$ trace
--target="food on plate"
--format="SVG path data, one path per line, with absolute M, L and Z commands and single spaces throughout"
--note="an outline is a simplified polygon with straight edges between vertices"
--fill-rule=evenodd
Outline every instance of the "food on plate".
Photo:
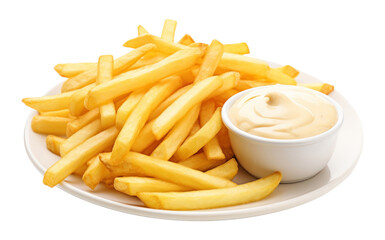
M 314 91 L 304 87 L 277 85 L 273 85 L 261 88 L 257 88 L 241 97 L 230 107 L 229 114 L 230 119 L 233 124 L 240 129 L 250 134 L 262 137 L 276 139 L 296 139 L 309 137 L 321 134 L 334 126 L 337 121 L 338 117 L 337 111 L 333 104 L 320 94 Z
M 232 181 L 239 168 L 232 149 L 227 128 L 223 126 L 220 112 L 224 103 L 233 95 L 251 88 L 276 84 L 301 85 L 327 94 L 333 91 L 333 86 L 325 83 L 297 83 L 298 70 L 289 65 L 274 68 L 264 61 L 246 55 L 250 52 L 247 42 L 223 44 L 218 40 L 212 40 L 209 45 L 195 40 L 187 33 L 175 43 L 177 21 L 167 19 L 164 23 L 161 37 L 153 35 L 142 26 L 138 26 L 138 35 L 124 43 L 124 47 L 134 48 L 116 59 L 111 55 L 101 55 L 97 61 L 87 62 L 57 64 L 54 68 L 60 76 L 67 78 L 62 85 L 61 93 L 49 96 L 24 98 L 23 103 L 37 111 L 31 122 L 31 129 L 37 133 L 46 134 L 46 148 L 60 158 L 47 169 L 44 175 L 43 183 L 51 187 L 58 185 L 72 174 L 80 176 L 85 184 L 91 189 L 104 185 L 133 196 L 138 196 L 147 207 L 177 210 L 188 210 L 221 207 L 257 201 L 269 195 L 280 183 L 281 173 L 273 173 L 265 178 L 239 185 Z

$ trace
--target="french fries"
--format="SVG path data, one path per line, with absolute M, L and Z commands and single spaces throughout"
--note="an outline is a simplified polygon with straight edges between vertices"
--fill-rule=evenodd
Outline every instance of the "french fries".
M 196 60 L 201 56 L 201 51 L 197 49 L 185 49 L 187 50 L 182 50 L 170 56 L 165 59 L 146 68 L 134 70 L 120 75 L 113 80 L 94 87 L 89 93 L 85 100 L 85 105 L 87 109 L 92 109 L 105 103 L 112 99 L 140 88 L 148 86 L 166 77 L 187 69 L 195 64 Z
M 175 20 L 166 19 L 164 23 L 163 29 L 162 31 L 161 38 L 166 40 L 169 41 L 173 42 L 174 40 L 175 31 L 177 23 Z
M 110 81 L 112 79 L 113 71 L 114 67 L 113 66 L 114 59 L 113 61 L 113 56 L 109 55 L 103 55 L 99 57 L 97 71 L 96 84 L 99 85 L 106 82 Z M 100 106 L 100 111 L 101 125 L 103 129 L 110 127 L 115 125 L 116 114 L 115 105 L 113 101 L 112 100 Z M 84 104 L 84 99 L 83 102 Z
M 65 64 L 57 64 L 54 68 L 55 70 L 60 76 L 70 78 L 75 76 L 90 69 L 94 68 L 98 65 L 95 63 L 67 63 Z
M 194 154 L 200 150 L 204 146 L 210 142 L 216 135 L 222 127 L 222 123 L 220 114 L 221 108 L 217 108 L 216 110 L 209 120 L 193 135 L 186 140 L 178 149 L 175 153 L 175 158 L 180 161 L 186 159 Z M 221 155 L 218 160 L 224 159 L 224 154 L 223 157 Z
M 116 59 L 111 55 L 101 55 L 97 62 L 57 64 L 54 69 L 60 76 L 67 77 L 62 86 L 62 93 L 56 95 L 23 99 L 23 103 L 39 112 L 32 120 L 31 127 L 35 132 L 48 135 L 45 140 L 47 149 L 61 158 L 48 168 L 44 175 L 43 182 L 46 186 L 54 187 L 72 174 L 79 176 L 88 187 L 93 190 L 100 184 L 132 196 L 137 196 L 147 207 L 169 210 L 191 210 L 223 207 L 252 202 L 265 198 L 277 187 L 281 179 L 281 174 L 276 172 L 264 178 L 240 185 L 232 181 L 238 172 L 238 165 L 232 150 L 227 128 L 222 124 L 221 107 L 233 95 L 250 88 L 275 84 L 284 84 L 304 86 L 328 94 L 335 88 L 328 83 L 297 83 L 298 70 L 288 64 L 274 69 L 264 61 L 245 55 L 250 53 L 247 43 L 222 44 L 219 40 L 213 40 L 210 45 L 200 42 L 196 42 L 186 33 L 178 42 L 174 42 L 177 22 L 173 20 L 165 20 L 161 36 L 151 35 L 142 25 L 137 26 L 138 36 L 125 42 L 123 46 L 135 49 Z
M 217 76 L 206 79 L 197 83 L 184 94 L 181 96 L 166 109 L 162 113 L 155 121 L 152 126 L 153 133 L 158 140 L 164 136 L 175 124 L 179 120 L 195 105 L 201 102 L 208 96 L 217 89 L 223 84 L 223 80 Z
M 218 189 L 183 192 L 141 192 L 136 195 L 144 202 L 144 204 L 149 207 L 158 209 L 177 210 L 193 210 L 224 207 L 257 201 L 262 199 L 269 195 L 279 184 L 282 176 L 278 171 L 268 176 L 248 183 L 247 183 L 233 187 Z
M 159 83 L 152 88 L 144 95 L 126 121 L 126 122 L 121 130 L 117 139 L 115 142 L 109 164 L 112 165 L 116 165 L 126 153 L 130 151 L 131 147 L 148 118 L 151 112 L 155 109 L 158 104 L 174 92 L 174 91 L 182 86 L 182 80 L 178 77 L 169 77 L 169 78 Z
M 148 176 L 159 178 L 159 179 L 179 184 L 190 187 L 196 189 L 205 189 L 224 188 L 229 187 L 236 186 L 236 184 L 228 180 L 219 177 L 215 177 L 187 167 L 185 167 L 179 164 L 168 161 L 161 160 L 138 153 L 133 152 L 129 152 L 124 158 L 124 162 L 129 163 L 139 168 Z
M 117 75 L 132 65 L 136 62 L 143 56 L 147 53 L 156 47 L 152 44 L 147 44 L 128 53 L 118 58 L 114 62 L 114 66 L 113 75 Z M 95 67 L 76 76 L 68 79 L 63 83 L 62 88 L 62 92 L 65 92 L 81 88 L 92 83 L 96 81 L 97 73 L 97 68 Z
M 66 132 L 67 124 L 72 120 L 69 118 L 50 116 L 43 116 L 37 115 L 35 116 L 34 116 L 31 123 L 31 127 L 34 132 L 44 134 L 50 134 L 62 136 L 66 134 Z
M 53 187 L 62 181 L 68 176 L 72 173 L 78 168 L 84 164 L 94 156 L 96 155 L 113 144 L 118 133 L 118 131 L 115 127 L 111 127 L 90 138 L 75 148 L 62 158 L 58 161 L 53 164 L 50 168 L 48 168 L 44 175 L 43 183 L 48 186 Z

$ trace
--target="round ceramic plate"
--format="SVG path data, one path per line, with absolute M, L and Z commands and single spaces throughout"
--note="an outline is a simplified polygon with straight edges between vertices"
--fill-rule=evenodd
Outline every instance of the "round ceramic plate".
M 276 190 L 268 197 L 260 201 L 236 206 L 206 210 L 184 211 L 173 211 L 152 209 L 145 207 L 138 198 L 129 196 L 111 189 L 106 188 L 101 184 L 94 190 L 89 189 L 82 181 L 80 177 L 74 176 L 70 176 L 57 186 L 67 192 L 75 196 L 95 204 L 115 210 L 138 215 L 157 218 L 188 220 L 215 220 L 241 218 L 255 216 L 275 212 L 297 206 L 314 199 L 324 194 L 332 189 L 340 183 L 351 173 L 359 158 L 363 140 L 361 123 L 357 115 L 352 107 L 348 102 L 337 90 L 329 95 L 341 105 L 344 111 L 345 118 L 339 134 L 336 148 L 334 154 L 325 168 L 315 176 L 308 180 L 296 183 L 286 184 L 280 184 Z M 45 135 L 37 134 L 33 132 L 30 126 L 32 117 L 37 113 L 34 110 L 27 119 L 25 130 L 25 144 L 26 150 L 32 162 L 39 171 L 43 174 L 49 166 L 60 158 L 46 149 Z M 244 183 L 256 179 L 240 168 L 238 175 L 234 178 L 234 182 L 239 183 Z M 301 73 L 297 78 L 298 82 L 321 82 L 308 74 Z M 48 95 L 57 94 L 60 90 L 60 84 L 46 94 Z M 277 67 L 277 64 L 270 63 L 271 67 Z

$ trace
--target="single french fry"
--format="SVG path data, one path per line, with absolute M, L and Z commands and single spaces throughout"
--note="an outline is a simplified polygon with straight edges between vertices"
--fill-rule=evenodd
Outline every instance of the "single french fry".
M 142 25 L 138 25 L 137 29 L 138 31 L 138 35 L 140 35 L 148 33 L 148 32 Z
M 240 80 L 236 86 L 235 85 L 235 90 L 240 91 L 246 90 L 252 88 L 262 86 L 272 85 L 276 83 L 264 81 L 242 80 Z
M 180 44 L 187 46 L 193 43 L 195 43 L 195 42 L 192 37 L 188 34 L 186 34 L 177 42 Z
M 159 52 L 149 52 L 140 59 L 134 64 L 130 67 L 129 66 L 128 71 L 134 70 L 140 68 L 145 67 L 149 65 L 155 64 L 155 63 L 159 62 L 169 56 Z
M 77 169 L 84 164 L 94 156 L 96 155 L 113 144 L 116 137 L 118 133 L 118 131 L 115 127 L 111 127 L 90 138 L 75 148 L 71 151 L 65 156 L 48 168 L 44 175 L 43 183 L 48 186 L 53 187 L 58 184 Z
M 86 170 L 88 166 L 87 167 L 87 163 L 85 164 L 84 164 L 77 168 L 72 174 L 74 174 L 74 175 L 82 177 Z
M 109 165 L 117 165 L 121 159 L 131 148 L 140 131 L 145 124 L 150 114 L 156 107 L 162 101 L 174 92 L 174 91 L 182 86 L 182 81 L 180 77 L 176 76 L 172 76 L 162 81 L 153 87 L 144 95 L 130 115 L 126 121 L 117 138 L 114 145 Z
M 142 152 L 149 148 L 156 140 L 154 135 L 152 132 L 152 125 L 154 121 L 155 120 L 149 121 L 148 119 L 149 123 L 148 121 L 141 130 L 138 136 L 132 146 L 132 151 L 137 152 Z
M 96 84 L 99 85 L 106 82 L 111 81 L 113 73 L 113 65 L 114 61 L 112 55 L 103 55 L 99 57 L 97 71 Z M 115 105 L 112 99 L 110 101 L 100 106 L 100 113 L 101 125 L 103 129 L 105 129 L 115 125 L 116 115 Z
M 114 60 L 114 66 L 113 75 L 115 76 L 121 73 L 132 65 L 136 62 L 148 52 L 154 49 L 155 45 L 151 44 L 147 44 L 128 53 Z M 81 88 L 94 82 L 95 82 L 97 74 L 97 68 L 95 67 L 76 76 L 68 79 L 64 82 L 62 88 L 62 92 L 65 92 Z
M 227 72 L 222 74 L 219 76 L 223 79 L 223 83 L 222 86 L 211 94 L 208 98 L 208 99 L 211 98 L 221 95 L 227 91 L 237 86 L 240 80 L 240 74 L 237 72 Z
M 203 152 L 202 153 L 198 153 L 186 159 L 179 162 L 177 163 L 186 167 L 187 167 L 201 171 L 206 171 L 216 167 L 225 162 L 226 160 L 217 161 L 217 160 L 208 160 Z
M 203 146 L 203 150 L 205 154 L 207 159 L 212 160 L 222 160 L 226 158 L 221 148 L 217 137 L 215 135 L 207 144 Z M 200 125 L 203 126 L 207 123 L 214 113 L 215 111 L 215 105 L 214 101 L 206 101 L 202 106 L 201 111 L 199 115 L 200 119 Z
M 87 112 L 80 116 L 76 119 L 68 123 L 67 126 L 66 133 L 67 137 L 69 137 L 83 127 L 94 120 L 100 117 L 99 108 L 97 108 Z
M 117 111 L 116 118 L 116 128 L 121 129 L 126 121 L 128 117 L 139 102 L 144 95 L 147 89 L 139 89 L 133 92 L 132 92 L 124 102 Z
M 297 84 L 296 80 L 292 77 L 278 70 L 274 69 L 270 69 L 267 72 L 265 78 L 266 76 L 267 81 L 269 81 L 281 84 L 290 85 L 297 85 Z
M 140 192 L 172 192 L 189 191 L 194 189 L 177 184 L 154 178 L 144 177 L 138 177 L 133 176 L 129 177 L 121 177 L 115 178 L 114 183 L 114 187 L 116 190 L 132 196 L 136 196 Z M 225 178 L 230 180 L 237 174 L 238 170 L 237 162 L 233 158 L 225 163 L 205 173 L 213 176 Z
M 228 188 L 184 192 L 142 192 L 137 194 L 147 207 L 159 209 L 176 210 L 192 210 L 216 208 L 236 205 L 243 204 L 260 200 L 266 197 L 274 191 L 281 181 L 282 176 L 280 172 L 276 172 L 268 176 L 248 183 Z
M 159 116 L 163 111 L 167 108 L 177 99 L 189 90 L 192 86 L 193 85 L 188 85 L 179 89 L 170 96 L 168 98 L 158 105 L 158 106 L 150 115 L 148 121 L 152 120 Z
M 217 177 L 212 176 L 190 168 L 185 167 L 177 163 L 166 161 L 151 157 L 138 153 L 130 152 L 125 156 L 123 161 L 131 164 L 139 168 L 148 176 L 159 178 L 159 179 L 179 184 L 190 187 L 196 189 L 203 189 L 224 188 L 229 187 L 236 186 L 236 184 L 230 181 L 223 178 Z
M 212 139 L 213 139 L 222 127 L 222 122 L 220 112 L 222 108 L 217 108 L 215 112 L 211 117 L 206 123 L 206 124 L 199 129 L 195 134 L 187 139 L 178 149 L 175 154 L 175 158 L 179 160 L 183 160 L 188 158 L 200 150 L 204 146 Z
M 102 180 L 111 176 L 111 173 L 99 158 L 100 157 L 96 157 L 95 161 L 94 161 L 88 166 L 86 170 L 82 176 L 82 179 L 85 184 L 92 189 L 96 189 L 95 188 Z
M 300 72 L 298 70 L 293 67 L 289 65 L 284 65 L 286 66 L 279 67 L 274 69 L 280 71 L 293 78 L 297 77 Z
M 216 167 L 205 172 L 207 174 L 214 176 L 220 177 L 231 180 L 232 179 L 237 175 L 238 171 L 238 165 L 237 161 L 233 158 Z
M 67 139 L 53 135 L 48 135 L 46 138 L 46 145 L 48 150 L 57 155 L 60 156 L 60 145 Z
M 73 77 L 83 72 L 87 71 L 92 68 L 95 68 L 97 64 L 96 63 L 92 63 L 88 62 L 90 63 L 73 63 L 57 64 L 54 68 L 55 70 L 60 76 L 69 78 L 72 77 Z
M 65 117 L 71 117 L 69 110 L 70 109 L 65 109 L 61 110 L 52 111 L 42 112 L 38 113 L 42 116 L 48 116 Z
M 71 91 L 69 92 L 63 93 L 55 95 L 39 97 L 25 98 L 22 101 L 24 104 L 38 111 L 39 112 L 44 112 L 61 110 L 66 109 L 69 107 L 70 100 L 72 95 L 78 91 Z
M 135 48 L 137 48 L 149 43 L 155 44 L 157 46 L 157 50 L 162 52 L 168 55 L 173 54 L 180 50 L 186 49 L 190 49 L 190 47 L 182 45 L 182 44 L 172 42 L 150 34 L 143 34 L 135 38 L 131 39 L 127 41 L 123 44 L 124 47 Z
M 87 110 L 84 105 L 84 101 L 90 89 L 96 86 L 95 82 L 91 84 L 86 86 L 81 89 L 80 88 L 77 92 L 72 95 L 70 100 L 69 107 L 70 114 L 74 116 L 79 116 L 85 113 Z
M 32 130 L 37 133 L 44 134 L 61 135 L 61 136 L 66 134 L 66 129 L 67 125 L 72 119 L 68 118 L 51 116 L 45 116 L 35 115 L 32 119 L 31 126 Z
M 196 105 L 180 120 L 179 120 L 164 139 L 151 154 L 151 156 L 156 158 L 165 160 L 169 160 L 186 138 L 188 135 L 193 125 L 196 121 L 198 117 L 199 113 L 200 105 Z
M 85 101 L 85 105 L 87 109 L 92 109 L 112 99 L 140 88 L 148 86 L 164 78 L 187 69 L 194 65 L 196 61 L 201 55 L 201 51 L 197 49 L 185 49 L 187 50 L 182 50 L 168 57 L 163 60 L 148 67 L 135 70 L 124 73 L 110 81 L 97 86 L 91 89 Z
M 207 78 L 212 76 L 214 74 L 215 70 L 219 63 L 222 57 L 224 50 L 224 46 L 219 41 L 215 40 L 213 40 L 210 45 L 207 49 L 201 65 L 199 69 L 198 75 L 196 77 L 194 81 L 195 83 L 203 80 Z
M 69 137 L 61 144 L 60 149 L 60 154 L 62 157 L 69 153 L 71 150 L 78 146 L 85 141 L 98 133 L 102 131 L 101 120 L 97 119 L 85 126 Z
M 177 22 L 174 20 L 166 19 L 164 23 L 164 25 L 162 31 L 161 38 L 166 40 L 169 41 L 173 42 L 174 40 L 175 33 Z
M 237 54 L 229 53 L 224 52 L 221 60 L 218 65 L 219 67 L 238 72 L 247 74 L 252 76 L 261 77 L 266 77 L 268 72 L 270 68 L 267 63 L 261 60 L 241 55 Z
M 175 101 L 165 110 L 157 117 L 152 127 L 153 132 L 156 138 L 159 139 L 163 137 L 175 124 L 179 120 L 195 105 L 201 102 L 208 96 L 217 89 L 223 84 L 223 80 L 217 76 L 213 76 L 197 83 L 184 94 Z
M 247 43 L 243 42 L 239 43 L 229 44 L 224 44 L 224 52 L 236 54 L 249 54 L 250 52 Z
M 313 89 L 314 90 L 321 92 L 325 94 L 329 94 L 330 93 L 334 90 L 334 86 L 326 83 L 300 83 L 297 85 Z

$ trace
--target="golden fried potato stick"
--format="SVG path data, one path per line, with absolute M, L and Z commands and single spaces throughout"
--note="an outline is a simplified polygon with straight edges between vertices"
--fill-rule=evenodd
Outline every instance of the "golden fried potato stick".
M 239 43 L 229 44 L 224 44 L 224 52 L 238 54 L 249 54 L 250 52 L 247 43 L 243 42 Z
M 237 175 L 238 171 L 238 165 L 237 161 L 233 158 L 231 158 L 231 159 L 220 165 L 214 168 L 207 171 L 206 170 L 206 174 L 208 174 L 214 176 L 220 177 L 231 180 Z
M 155 136 L 158 140 L 162 138 L 175 124 L 179 120 L 195 105 L 200 103 L 208 96 L 217 89 L 223 84 L 223 80 L 217 76 L 213 76 L 197 83 L 184 94 L 175 101 L 157 117 L 152 127 L 153 132 Z
M 92 189 L 96 189 L 95 188 L 102 180 L 111 176 L 111 173 L 105 165 L 100 160 L 98 156 L 87 168 L 83 175 L 82 174 L 82 179 L 85 184 Z
M 224 46 L 219 41 L 215 40 L 213 40 L 210 45 L 207 49 L 201 65 L 199 69 L 198 75 L 196 77 L 194 81 L 195 83 L 203 80 L 209 77 L 213 76 L 214 73 L 222 57 L 224 50 Z
M 297 85 L 297 84 L 296 80 L 292 77 L 278 70 L 274 69 L 270 69 L 267 73 L 265 77 L 266 77 L 267 81 L 271 81 L 276 83 L 288 85 Z
M 142 25 L 138 25 L 137 29 L 138 31 L 138 35 L 140 35 L 148 33 L 148 32 Z
M 114 65 L 114 60 L 112 55 L 103 55 L 99 57 L 97 71 L 96 84 L 99 85 L 106 82 L 111 81 L 113 73 Z M 100 106 L 100 113 L 101 125 L 103 129 L 105 129 L 115 125 L 116 115 L 115 105 L 112 99 L 110 101 Z
M 31 126 L 32 130 L 37 133 L 44 134 L 61 135 L 61 136 L 66 134 L 66 130 L 67 124 L 73 119 L 62 117 L 48 116 L 44 116 L 36 115 L 32 118 Z
M 114 183 L 114 187 L 116 190 L 132 196 L 136 196 L 140 192 L 172 192 L 189 191 L 194 189 L 177 184 L 154 178 L 144 177 L 138 177 L 133 176 L 129 177 L 121 177 L 115 178 Z M 237 162 L 233 158 L 225 163 L 205 173 L 213 176 L 225 178 L 230 180 L 237 174 L 238 170 Z
M 190 137 L 196 133 L 201 127 L 200 128 L 199 120 L 197 120 L 193 125 L 193 127 L 192 127 L 188 137 Z
M 89 123 L 100 117 L 100 115 L 99 108 L 96 108 L 92 110 L 87 112 L 80 116 L 76 119 L 72 121 L 67 124 L 66 132 L 66 136 L 69 137 L 83 127 Z
M 217 108 L 213 115 L 211 117 L 206 123 L 206 124 L 199 129 L 195 134 L 187 139 L 178 149 L 175 153 L 175 158 L 180 161 L 186 159 L 190 157 L 196 153 L 212 139 L 214 138 L 221 128 L 222 127 L 221 112 L 220 114 L 221 108 Z M 216 160 L 220 160 L 224 159 L 224 155 L 222 158 Z
M 127 41 L 123 44 L 124 47 L 135 48 L 137 48 L 150 43 L 155 44 L 157 47 L 157 51 L 160 51 L 168 55 L 173 54 L 178 51 L 181 50 L 186 49 L 190 49 L 190 47 L 182 45 L 182 44 L 172 42 L 150 34 L 143 34 L 135 38 L 131 39 Z
M 138 136 L 132 146 L 132 151 L 141 153 L 147 149 L 154 143 L 157 141 L 155 138 L 154 134 L 152 132 L 152 125 L 154 121 L 155 120 L 149 121 L 148 119 L 148 121 L 141 130 Z M 151 150 L 150 154 L 152 152 Z
M 193 85 L 188 85 L 179 89 L 166 99 L 161 103 L 158 106 L 150 115 L 148 121 L 152 120 L 159 116 L 163 111 L 167 108 L 177 99 L 182 95 L 188 91 L 192 86 Z
M 177 42 L 180 44 L 187 46 L 193 43 L 195 43 L 195 42 L 192 37 L 188 34 L 186 34 Z
M 92 68 L 96 68 L 97 64 L 95 63 L 67 63 L 63 64 L 57 64 L 54 68 L 55 70 L 60 76 L 69 78 L 72 77 L 73 77 L 83 72 L 87 71 Z
M 276 83 L 264 81 L 245 80 L 240 80 L 236 86 L 235 85 L 235 90 L 240 91 L 246 90 L 252 88 L 262 86 L 272 85 Z
M 75 170 L 72 174 L 76 175 L 77 176 L 82 177 L 86 170 L 88 166 L 87 167 L 87 163 L 80 166 L 80 167 Z
M 122 74 L 110 81 L 97 86 L 91 89 L 85 100 L 85 105 L 87 109 L 92 109 L 108 101 L 124 94 L 126 94 L 140 88 L 149 86 L 164 78 L 185 70 L 193 66 L 202 53 L 197 49 L 187 49 L 185 50 L 181 50 L 159 62 L 147 67 L 127 72 Z
M 329 93 L 333 92 L 334 88 L 334 86 L 326 83 L 300 83 L 299 86 L 303 86 L 321 92 L 325 94 L 329 94 Z
M 113 75 L 115 76 L 123 72 L 123 71 L 131 66 L 147 53 L 155 48 L 155 45 L 151 44 L 147 44 L 130 52 L 114 60 L 114 66 Z M 95 82 L 97 74 L 97 68 L 95 67 L 76 76 L 68 79 L 64 82 L 62 88 L 62 92 L 65 92 L 81 88 L 94 82 Z
M 53 135 L 48 135 L 46 138 L 46 146 L 48 150 L 57 155 L 60 156 L 60 145 L 67 139 Z
M 138 89 L 130 94 L 128 97 L 120 107 L 117 111 L 116 120 L 116 128 L 121 129 L 126 121 L 128 117 L 144 95 L 147 90 L 148 89 Z
M 260 200 L 266 197 L 274 191 L 281 181 L 282 176 L 280 172 L 276 172 L 268 176 L 248 183 L 228 188 L 206 190 L 202 190 L 186 192 L 142 192 L 137 194 L 140 200 L 142 200 L 147 207 L 159 209 L 176 210 L 192 210 L 216 208 L 236 205 L 243 204 Z
M 279 67 L 274 69 L 280 71 L 293 78 L 297 77 L 300 72 L 296 69 L 293 67 L 289 65 L 284 65 L 286 66 Z
M 169 41 L 174 42 L 174 39 L 177 22 L 174 20 L 166 19 L 164 23 L 164 25 L 162 31 L 161 38 L 166 40 Z
M 193 125 L 198 118 L 200 106 L 200 103 L 191 109 L 181 120 L 179 120 L 163 140 L 155 149 L 151 154 L 151 156 L 156 158 L 165 160 L 169 160 L 186 138 L 188 135 Z
M 205 154 L 207 159 L 212 160 L 221 160 L 226 159 L 226 158 L 221 148 L 217 137 L 215 135 L 207 144 L 203 146 L 203 150 Z M 206 124 L 213 115 L 215 111 L 215 105 L 214 101 L 206 101 L 206 102 L 202 104 L 201 110 L 199 116 L 200 125 L 203 126 Z
M 138 153 L 133 152 L 129 152 L 126 156 L 125 154 L 123 161 L 131 164 L 137 167 L 142 170 L 145 175 L 153 177 L 163 180 L 179 184 L 190 187 L 196 189 L 205 189 L 224 188 L 229 187 L 236 186 L 236 184 L 230 181 L 223 178 L 217 177 L 212 176 L 196 170 L 180 165 L 180 164 L 155 158 Z
M 150 114 L 158 105 L 161 102 L 175 91 L 182 86 L 183 83 L 180 77 L 176 76 L 172 76 L 163 80 L 153 87 L 147 92 L 145 94 L 127 119 L 116 140 L 114 144 L 110 161 L 108 165 L 117 165 L 121 160 L 124 155 L 129 152 L 132 146 L 140 131 L 145 124 Z
M 93 157 L 99 153 L 113 144 L 118 133 L 118 131 L 115 127 L 111 127 L 90 138 L 75 148 L 71 151 L 65 156 L 48 168 L 44 175 L 43 183 L 48 186 L 53 187 L 58 184 L 77 169 L 84 164 Z
M 73 94 L 70 99 L 69 108 L 70 114 L 74 116 L 79 116 L 85 113 L 87 110 L 84 105 L 84 101 L 90 89 L 96 86 L 95 82 L 91 84 L 86 86 L 80 89 Z
M 73 149 L 91 137 L 102 131 L 103 129 L 101 125 L 101 119 L 97 119 L 85 126 L 69 137 L 61 144 L 60 149 L 60 156 L 64 156 L 70 152 Z
M 212 98 L 222 94 L 227 91 L 237 86 L 240 80 L 240 74 L 237 72 L 227 72 L 222 74 L 219 76 L 223 79 L 223 83 L 222 86 L 211 94 L 207 99 Z
M 265 77 L 270 68 L 267 63 L 261 60 L 237 54 L 228 53 L 224 53 L 221 60 L 219 64 L 220 67 L 223 68 L 233 71 L 238 71 L 236 72 L 244 73 L 249 75 L 261 77 Z
M 39 112 L 44 112 L 61 110 L 66 109 L 69 107 L 71 96 L 79 90 L 75 91 L 72 91 L 55 95 L 46 96 L 40 97 L 24 98 L 22 101 L 24 104 L 38 111 Z
M 48 116 L 65 117 L 71 117 L 69 110 L 70 109 L 65 109 L 61 110 L 52 111 L 42 112 L 38 113 L 42 116 Z

